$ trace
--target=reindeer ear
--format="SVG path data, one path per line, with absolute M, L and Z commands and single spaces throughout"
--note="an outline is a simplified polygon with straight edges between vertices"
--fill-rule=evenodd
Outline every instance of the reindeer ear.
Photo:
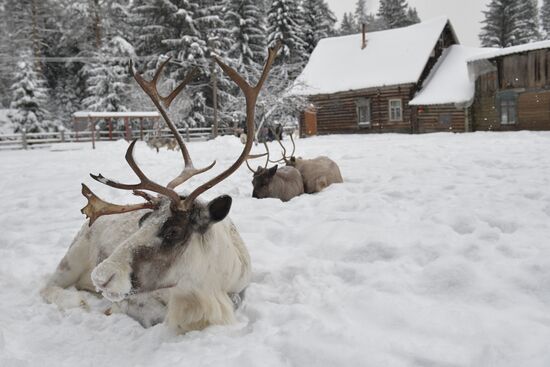
M 271 168 L 267 171 L 269 171 L 269 176 L 274 176 L 277 170 L 278 166 L 276 164 L 275 166 Z
M 208 208 L 210 219 L 214 222 L 218 222 L 222 220 L 226 217 L 230 210 L 232 203 L 232 198 L 227 195 L 223 195 L 214 199 L 208 204 Z

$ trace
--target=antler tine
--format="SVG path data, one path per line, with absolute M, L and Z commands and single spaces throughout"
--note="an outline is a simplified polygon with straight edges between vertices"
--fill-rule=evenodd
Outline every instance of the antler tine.
M 183 81 L 166 97 L 160 95 L 157 88 L 158 80 L 165 66 L 172 58 L 168 58 L 158 67 L 152 80 L 147 82 L 135 69 L 131 60 L 129 68 L 132 75 L 141 88 L 145 91 L 161 114 L 172 133 L 178 144 L 184 160 L 184 170 L 166 186 L 172 190 L 193 176 L 204 172 L 210 169 L 215 165 L 215 161 L 209 166 L 199 169 L 195 169 L 188 150 L 181 135 L 168 115 L 167 110 L 175 98 L 183 89 L 189 83 L 200 73 L 198 68 L 194 68 L 191 72 L 187 74 Z
M 250 166 L 248 163 L 248 160 L 260 158 L 267 155 L 268 158 L 267 158 L 269 161 L 269 151 L 266 153 L 252 155 L 248 155 L 248 156 L 245 161 L 246 164 L 251 172 L 255 173 L 255 172 Z M 267 161 L 264 167 L 264 168 L 267 167 Z
M 245 161 L 251 150 L 253 143 L 253 139 L 255 127 L 255 108 L 258 95 L 268 75 L 277 54 L 281 46 L 279 41 L 274 48 L 269 48 L 266 62 L 260 78 L 257 84 L 253 87 L 244 80 L 234 69 L 227 65 L 218 58 L 214 57 L 215 61 L 222 69 L 239 87 L 244 92 L 246 103 L 246 112 L 247 140 L 244 148 L 241 154 L 235 162 L 227 169 L 212 179 L 195 189 L 185 200 L 183 204 L 184 209 L 190 208 L 197 197 L 204 192 L 225 179 L 238 169 L 239 166 Z
M 269 162 L 270 163 L 278 163 L 278 161 L 274 161 L 270 159 L 270 152 L 268 146 L 266 142 L 263 143 L 267 153 L 267 158 L 266 162 L 264 166 L 264 168 L 267 168 Z
M 160 77 L 164 68 L 172 58 L 173 57 L 167 57 L 166 60 L 161 63 L 155 72 L 153 78 L 150 83 L 152 85 L 156 88 L 158 81 L 158 80 Z
M 287 162 L 288 160 L 286 154 L 286 149 L 279 138 L 279 137 L 270 127 L 270 129 L 275 137 L 276 141 L 278 142 L 282 149 L 282 158 L 275 161 L 270 161 L 273 163 L 278 163 L 282 161 Z
M 256 171 L 254 171 L 251 167 L 248 162 L 248 158 L 246 161 L 245 159 L 245 162 L 248 168 L 252 173 L 256 173 Z
M 292 143 L 292 152 L 290 156 L 291 157 L 293 157 L 295 153 L 295 143 L 293 137 L 293 135 L 294 131 L 290 134 L 290 138 Z
M 119 205 L 106 202 L 98 197 L 84 184 L 82 184 L 82 194 L 87 198 L 88 202 L 86 206 L 80 210 L 84 214 L 90 219 L 89 224 L 90 227 L 95 221 L 95 220 L 101 216 L 106 215 L 123 213 L 143 209 L 154 209 L 156 205 L 151 197 L 147 197 L 143 196 L 147 201 L 139 204 Z M 142 197 L 136 191 L 134 193 Z
M 149 190 L 168 197 L 172 201 L 172 205 L 175 210 L 177 208 L 181 200 L 178 194 L 172 189 L 165 187 L 154 182 L 147 178 L 145 175 L 137 165 L 133 157 L 133 150 L 137 140 L 133 140 L 127 150 L 125 157 L 129 165 L 140 180 L 140 184 L 123 184 L 106 178 L 100 174 L 98 175 L 89 174 L 95 180 L 111 187 L 125 190 Z M 137 195 L 143 196 L 139 191 Z

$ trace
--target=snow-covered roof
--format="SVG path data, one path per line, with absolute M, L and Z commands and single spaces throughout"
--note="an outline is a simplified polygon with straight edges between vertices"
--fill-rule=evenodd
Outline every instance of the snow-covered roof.
M 308 95 L 325 94 L 376 87 L 412 83 L 416 83 L 420 77 L 435 45 L 448 21 L 448 17 L 441 17 L 403 28 L 367 33 L 367 48 L 361 49 L 361 34 L 338 37 L 326 38 L 319 41 L 310 58 L 308 63 L 293 85 L 290 93 L 296 95 Z
M 445 50 L 434 67 L 432 69 L 430 74 L 424 83 L 422 88 L 410 102 L 409 105 L 428 105 L 447 104 L 451 103 L 456 104 L 466 104 L 472 101 L 474 97 L 475 87 L 475 82 L 474 78 L 470 78 L 467 62 L 470 58 L 493 51 L 489 48 L 476 48 L 459 45 L 453 45 Z
M 525 44 L 503 48 L 497 49 L 493 49 L 487 52 L 480 55 L 474 56 L 468 59 L 469 62 L 473 61 L 489 59 L 508 55 L 541 49 L 550 48 L 550 40 L 541 41 Z
M 146 117 L 160 117 L 159 113 L 155 111 L 138 111 L 116 112 L 100 112 L 82 111 L 78 111 L 73 113 L 73 117 L 78 118 L 122 118 L 127 117 L 131 118 Z

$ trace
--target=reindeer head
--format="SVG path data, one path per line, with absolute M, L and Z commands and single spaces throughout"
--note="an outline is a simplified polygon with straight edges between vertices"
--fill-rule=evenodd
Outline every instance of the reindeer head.
M 181 84 L 165 97 L 157 92 L 157 83 L 162 71 L 168 60 L 161 64 L 151 81 L 144 80 L 134 69 L 130 62 L 130 72 L 141 87 L 150 97 L 175 137 L 183 156 L 184 168 L 180 174 L 165 186 L 153 182 L 140 170 L 133 157 L 135 139 L 130 145 L 124 157 L 141 182 L 136 184 L 123 184 L 106 178 L 101 175 L 90 175 L 94 180 L 118 189 L 129 190 L 146 200 L 142 204 L 117 205 L 100 200 L 86 185 L 82 184 L 82 192 L 89 202 L 81 211 L 90 219 L 90 226 L 102 215 L 117 214 L 143 209 L 149 209 L 139 220 L 139 228 L 133 233 L 92 271 L 92 280 L 97 289 L 113 301 L 123 300 L 128 294 L 175 286 L 179 283 L 206 276 L 205 272 L 216 272 L 215 267 L 216 255 L 215 245 L 227 239 L 228 231 L 217 230 L 216 224 L 226 218 L 232 203 L 230 196 L 221 196 L 207 203 L 197 201 L 198 196 L 235 172 L 249 154 L 253 142 L 255 106 L 257 98 L 278 50 L 278 46 L 269 50 L 268 57 L 259 81 L 253 88 L 234 70 L 217 58 L 214 59 L 222 69 L 242 90 L 246 99 L 246 121 L 249 138 L 241 154 L 229 168 L 195 189 L 188 196 L 180 196 L 174 189 L 192 177 L 211 169 L 215 163 L 200 169 L 195 168 L 181 136 L 166 112 L 176 96 L 196 74 L 196 70 L 189 74 Z M 109 228 L 110 222 L 106 218 L 100 227 Z M 159 196 L 151 196 L 143 190 L 154 192 Z
M 258 166 L 258 169 L 254 173 L 252 182 L 253 186 L 253 192 L 252 196 L 255 198 L 263 198 L 270 197 L 271 192 L 270 185 L 277 171 L 278 166 L 276 165 L 268 169 L 264 167 Z

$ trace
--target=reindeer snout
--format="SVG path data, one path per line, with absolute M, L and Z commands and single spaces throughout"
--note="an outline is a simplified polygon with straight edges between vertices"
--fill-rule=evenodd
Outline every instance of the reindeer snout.
M 105 260 L 96 267 L 92 272 L 91 276 L 93 283 L 97 290 L 97 291 L 102 293 L 104 297 L 114 302 L 120 301 L 126 297 L 130 293 L 131 289 L 130 272 L 121 264 L 109 260 Z

